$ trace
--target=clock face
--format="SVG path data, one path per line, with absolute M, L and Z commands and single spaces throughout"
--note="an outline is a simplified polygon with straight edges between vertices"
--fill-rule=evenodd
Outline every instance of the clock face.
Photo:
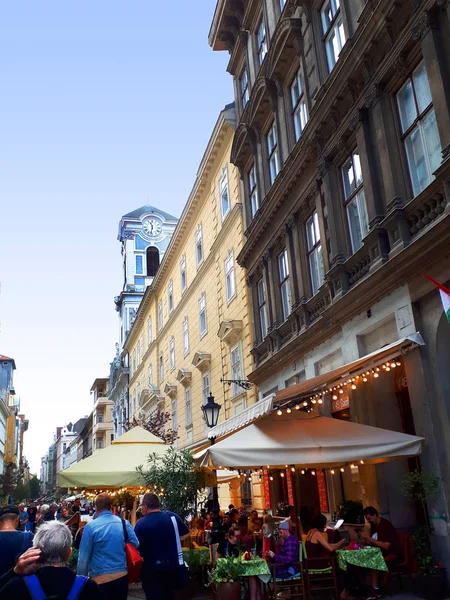
M 162 230 L 162 226 L 159 220 L 152 218 L 143 221 L 143 228 L 145 233 L 150 236 L 157 236 L 161 234 Z

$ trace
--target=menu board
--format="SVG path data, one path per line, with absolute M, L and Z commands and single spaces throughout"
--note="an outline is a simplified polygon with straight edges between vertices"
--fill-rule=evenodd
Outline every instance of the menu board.
M 286 480 L 287 484 L 288 500 L 288 504 L 294 506 L 295 504 L 294 497 L 292 480 L 291 475 L 291 471 L 288 469 L 286 469 Z
M 269 474 L 267 469 L 264 469 L 263 472 L 264 493 L 265 501 L 265 505 L 267 509 L 271 506 L 270 491 L 269 478 Z
M 326 484 L 326 482 L 324 473 L 322 469 L 316 469 L 316 473 L 320 505 L 320 509 L 322 513 L 330 511 L 329 510 Z

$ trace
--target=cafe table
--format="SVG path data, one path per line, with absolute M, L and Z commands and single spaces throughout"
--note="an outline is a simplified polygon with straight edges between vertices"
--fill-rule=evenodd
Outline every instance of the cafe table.
M 380 548 L 374 547 L 370 547 L 366 548 L 361 548 L 353 550 L 348 550 L 342 549 L 335 552 L 338 567 L 343 571 L 347 571 L 348 565 L 351 565 L 367 569 L 383 571 L 388 572 L 388 567 L 387 566 Z
M 256 557 L 249 560 L 245 560 L 241 558 L 235 560 L 241 560 L 244 567 L 244 572 L 241 576 L 246 577 L 257 576 L 260 580 L 266 583 L 271 580 L 271 572 L 267 563 L 267 561 L 261 558 Z M 217 563 L 225 559 L 220 558 L 217 559 Z

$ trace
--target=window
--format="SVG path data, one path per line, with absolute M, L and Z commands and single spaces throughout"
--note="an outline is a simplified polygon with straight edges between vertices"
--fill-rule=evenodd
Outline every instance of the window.
M 206 303 L 206 294 L 202 293 L 199 300 L 199 318 L 200 336 L 202 337 L 206 334 L 207 330 L 207 326 Z
M 280 10 L 282 12 L 286 4 L 286 0 L 279 0 Z
M 97 438 L 97 449 L 102 449 L 103 447 L 103 439 L 101 438 Z
M 358 151 L 355 151 L 344 164 L 341 170 L 342 172 L 344 194 L 352 251 L 355 252 L 362 246 L 362 239 L 367 235 L 369 228 L 367 211 L 364 192 L 361 165 Z
M 274 121 L 266 137 L 267 143 L 268 159 L 269 165 L 270 179 L 270 183 L 273 184 L 279 172 L 280 168 L 279 157 L 278 153 L 277 140 L 276 126 Z
M 202 226 L 200 223 L 197 227 L 195 235 L 196 256 L 196 260 L 197 268 L 203 261 L 203 253 L 202 230 Z
M 265 285 L 263 278 L 257 282 L 257 290 L 258 310 L 259 320 L 261 336 L 261 340 L 265 338 L 267 334 L 267 305 Z
M 145 281 L 144 277 L 140 277 L 136 276 L 134 278 L 134 284 L 136 288 L 136 291 L 144 291 Z
M 317 293 L 324 280 L 324 268 L 322 251 L 320 239 L 319 221 L 317 212 L 316 211 L 307 222 L 306 226 L 307 232 L 307 243 L 308 257 L 311 281 L 313 295 Z
M 209 372 L 205 372 L 202 376 L 202 400 L 203 404 L 207 404 L 207 399 L 210 394 L 210 374 Z
M 186 422 L 186 426 L 191 426 L 192 424 L 192 413 L 191 396 L 191 392 L 190 388 L 186 388 L 185 393 L 185 408 Z
M 152 368 L 152 364 L 150 364 L 148 368 L 148 383 L 149 389 L 151 389 L 153 385 L 153 377 Z
M 147 276 L 154 277 L 159 267 L 160 261 L 160 256 L 158 248 L 153 246 L 149 246 L 146 251 L 147 267 Z
M 141 388 L 140 383 L 138 383 L 137 390 L 137 401 L 139 407 L 141 404 Z
M 235 272 L 234 261 L 234 257 L 231 251 L 225 261 L 225 272 L 226 290 L 226 294 L 227 302 L 229 302 L 235 297 L 236 293 Z
M 259 65 L 261 65 L 267 53 L 267 46 L 266 33 L 264 19 L 263 17 L 257 31 L 257 52 Z
M 279 281 L 280 291 L 282 310 L 283 320 L 286 320 L 291 312 L 291 293 L 289 275 L 289 270 L 287 250 L 285 249 L 278 257 L 278 261 Z
M 219 182 L 219 190 L 221 206 L 221 210 L 222 218 L 224 218 L 229 211 L 230 207 L 228 187 L 228 181 L 227 170 L 228 169 L 224 168 Z
M 136 370 L 136 350 L 137 349 L 133 350 L 133 357 L 132 366 L 133 374 Z
M 240 344 L 239 344 L 230 350 L 231 377 L 232 380 L 236 380 L 241 381 L 243 378 L 242 374 L 243 374 L 242 362 L 241 353 L 241 348 Z M 232 393 L 233 398 L 241 394 L 243 389 L 236 383 L 232 383 L 231 387 Z
M 140 341 L 138 341 L 137 346 L 137 366 L 139 366 L 141 361 L 141 346 Z
M 175 366 L 175 340 L 172 336 L 169 342 L 169 346 L 170 366 L 170 371 L 174 370 Z
M 242 109 L 244 109 L 249 99 L 249 95 L 248 80 L 247 70 L 244 68 L 243 72 L 239 80 L 239 81 L 241 104 Z
M 134 258 L 136 258 L 136 274 L 143 274 L 143 257 L 142 255 L 138 255 Z
M 184 254 L 180 262 L 180 266 L 181 286 L 181 292 L 183 293 L 185 290 L 187 285 L 186 268 L 186 257 Z
M 160 384 L 164 379 L 164 367 L 163 356 L 164 355 L 160 354 L 159 361 L 159 374 Z
M 331 72 L 338 59 L 346 40 L 342 19 L 339 0 L 326 0 L 321 9 L 321 15 L 322 29 L 324 36 L 324 41 L 329 71 Z
M 301 74 L 299 69 L 290 88 L 292 108 L 292 115 L 294 126 L 295 139 L 297 142 L 308 120 L 306 104 L 304 93 L 303 82 Z
M 183 327 L 182 325 L 183 333 L 183 348 L 184 356 L 186 356 L 189 352 L 189 334 L 188 321 L 188 317 L 183 318 Z
M 159 330 L 162 329 L 163 325 L 163 310 L 162 299 L 160 299 L 158 303 L 158 328 Z
M 152 342 L 152 319 L 150 316 L 148 319 L 147 326 L 148 344 L 149 346 Z
M 248 173 L 248 192 L 250 204 L 251 212 L 251 216 L 253 219 L 259 207 L 259 203 L 257 184 L 255 166 L 253 166 Z
M 410 176 L 414 195 L 418 194 L 434 179 L 433 173 L 441 163 L 441 147 L 429 85 L 424 63 L 421 62 L 397 94 L 397 101 L 399 110 L 403 141 L 405 146 Z
M 133 398 L 133 415 L 136 411 L 136 391 L 134 391 Z
M 171 279 L 168 284 L 168 309 L 169 315 L 173 310 L 173 282 Z
M 171 427 L 174 432 L 177 430 L 177 403 L 175 399 L 173 399 L 171 404 L 172 420 Z

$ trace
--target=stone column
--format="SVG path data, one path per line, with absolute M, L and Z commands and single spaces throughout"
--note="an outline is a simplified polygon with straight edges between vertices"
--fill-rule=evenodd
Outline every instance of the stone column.
M 263 275 L 264 279 L 268 308 L 268 326 L 269 330 L 276 326 L 277 317 L 276 316 L 276 304 L 273 287 L 273 282 L 271 268 L 271 260 L 272 256 L 270 252 L 268 252 L 263 256 L 264 264 Z
M 442 149 L 442 159 L 450 158 L 450 47 L 448 23 L 444 23 L 444 14 L 432 14 L 427 11 L 422 14 L 419 22 L 414 28 L 412 34 L 414 40 L 420 40 L 420 43 L 430 87 Z
M 322 182 L 324 194 L 325 203 L 327 207 L 329 231 L 330 231 L 330 259 L 331 267 L 334 263 L 344 260 L 347 254 L 346 249 L 345 226 L 343 215 L 343 211 L 337 191 L 339 184 L 336 173 L 331 162 L 326 160 L 320 165 L 318 175 Z M 326 240 L 322 240 L 323 245 Z
M 298 226 L 297 215 L 294 215 L 287 221 L 286 226 L 288 231 L 289 247 L 289 252 L 291 264 L 290 267 L 295 288 L 294 297 L 294 307 L 302 302 L 306 297 L 304 285 L 305 276 L 304 278 L 302 259 L 302 249 L 304 249 L 303 243 L 301 239 Z

